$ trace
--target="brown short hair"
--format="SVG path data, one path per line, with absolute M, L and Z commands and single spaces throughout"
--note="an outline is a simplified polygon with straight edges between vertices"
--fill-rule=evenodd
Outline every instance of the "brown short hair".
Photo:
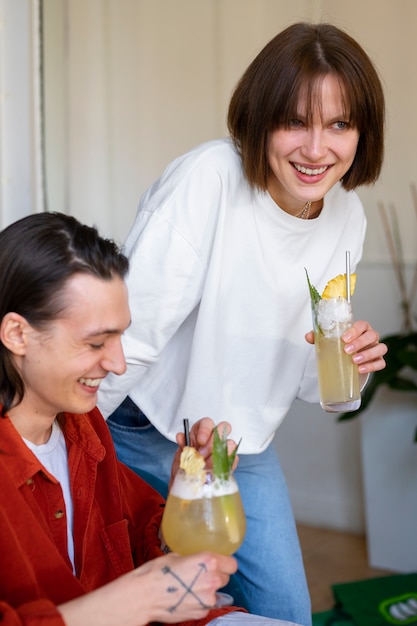
M 308 118 L 312 113 L 317 85 L 329 74 L 334 76 L 340 81 L 351 123 L 359 132 L 359 141 L 354 161 L 342 180 L 342 186 L 347 190 L 351 190 L 362 184 L 374 183 L 379 176 L 383 161 L 385 108 L 383 90 L 377 71 L 369 57 L 357 42 L 347 34 L 331 24 L 320 24 L 296 23 L 276 35 L 263 49 L 249 66 L 240 80 L 231 98 L 228 114 L 228 129 L 241 156 L 245 174 L 249 184 L 266 191 L 269 174 L 269 167 L 267 159 L 267 144 L 269 132 L 287 126 L 296 113 L 301 90 L 306 89 L 310 107 Z

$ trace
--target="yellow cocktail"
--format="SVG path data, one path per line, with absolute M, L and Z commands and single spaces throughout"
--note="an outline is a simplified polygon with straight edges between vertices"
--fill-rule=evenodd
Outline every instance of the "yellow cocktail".
M 340 338 L 353 323 L 351 305 L 344 297 L 322 299 L 313 305 L 313 316 L 320 397 L 320 403 L 323 409 L 329 412 L 355 411 L 360 406 L 361 400 L 359 384 L 359 375 L 357 367 L 352 360 L 352 356 L 344 353 L 344 343 Z
M 205 470 L 203 479 L 199 476 L 188 476 L 180 469 L 175 478 L 170 492 L 168 496 L 162 522 L 162 530 L 165 541 L 171 550 L 183 555 L 193 554 L 202 550 L 208 550 L 227 555 L 234 554 L 243 541 L 246 528 L 245 516 L 237 484 L 232 474 L 227 479 L 215 478 L 210 471 Z

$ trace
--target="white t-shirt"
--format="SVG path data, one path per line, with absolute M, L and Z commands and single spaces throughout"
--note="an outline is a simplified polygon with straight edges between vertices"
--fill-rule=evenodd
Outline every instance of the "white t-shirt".
M 232 436 L 237 441 L 242 438 L 239 454 L 260 452 L 266 448 L 296 397 L 309 401 L 318 401 L 314 348 L 305 342 L 304 335 L 312 326 L 305 267 L 313 284 L 321 291 L 330 279 L 345 271 L 345 251 L 350 250 L 352 272 L 361 256 L 366 224 L 363 208 L 356 193 L 344 191 L 339 183 L 328 192 L 319 218 L 309 220 L 298 219 L 279 209 L 269 194 L 249 187 L 243 174 L 240 158 L 229 138 L 204 143 L 174 161 L 141 199 L 136 219 L 126 242 L 126 252 L 130 258 L 130 269 L 127 281 L 133 323 L 122 337 L 128 371 L 122 376 L 109 375 L 99 389 L 99 407 L 106 418 L 129 395 L 161 433 L 172 441 L 182 429 L 184 417 L 193 423 L 205 415 L 217 422 L 225 419 L 232 424 Z
M 66 508 L 68 547 L 68 554 L 74 570 L 74 554 L 73 531 L 73 505 L 70 487 L 67 450 L 64 436 L 56 420 L 53 422 L 51 435 L 49 439 L 45 444 L 37 445 L 23 438 L 25 443 L 51 475 L 60 483 Z

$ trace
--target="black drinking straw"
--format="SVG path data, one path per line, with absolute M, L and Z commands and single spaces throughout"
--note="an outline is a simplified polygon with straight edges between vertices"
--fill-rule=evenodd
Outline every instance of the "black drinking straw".
M 183 421 L 184 426 L 185 442 L 186 446 L 190 446 L 190 440 L 189 425 L 189 421 L 186 417 Z

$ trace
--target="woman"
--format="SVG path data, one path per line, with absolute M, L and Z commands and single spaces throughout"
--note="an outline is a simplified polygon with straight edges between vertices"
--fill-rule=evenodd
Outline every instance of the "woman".
M 63 626 L 90 624 L 97 626 L 139 626 L 150 622 L 206 624 L 226 612 L 236 617 L 236 608 L 208 610 L 214 605 L 216 589 L 224 585 L 236 568 L 235 559 L 206 552 L 187 557 L 163 553 L 158 535 L 164 500 L 134 473 L 118 462 L 107 425 L 95 407 L 98 387 L 108 373 L 122 374 L 126 368 L 120 338 L 131 322 L 124 279 L 129 263 L 112 242 L 100 238 L 95 229 L 83 226 L 70 216 L 42 213 L 23 218 L 0 233 L 0 465 L 1 487 L 0 518 L 0 615 L 3 626 L 21 624 Z M 190 434 L 211 449 L 212 420 L 205 419 Z M 241 613 L 242 621 L 254 616 Z
M 311 623 L 310 605 L 297 535 L 284 479 L 271 440 L 295 398 L 317 403 L 318 395 L 312 332 L 309 295 L 305 274 L 306 267 L 312 283 L 321 291 L 328 280 L 345 271 L 345 251 L 350 250 L 353 272 L 361 256 L 366 224 L 363 208 L 354 190 L 359 185 L 373 183 L 379 175 L 383 156 L 384 98 L 377 72 L 363 49 L 345 33 L 330 24 L 294 24 L 276 36 L 251 63 L 235 89 L 228 111 L 229 138 L 205 143 L 174 161 L 142 197 L 137 217 L 125 245 L 132 266 L 127 281 L 133 321 L 123 339 L 128 368 L 120 380 L 108 379 L 99 394 L 99 405 L 108 422 L 120 458 L 127 462 L 140 454 L 144 469 L 155 472 L 164 462 L 166 478 L 182 418 L 192 422 L 204 415 L 230 422 L 235 440 L 241 439 L 239 467 L 235 470 L 249 522 L 245 542 L 237 554 L 240 581 L 252 612 L 295 621 L 307 626 Z M 379 343 L 379 335 L 366 321 L 357 321 L 342 339 L 363 377 L 384 367 L 385 346 Z

